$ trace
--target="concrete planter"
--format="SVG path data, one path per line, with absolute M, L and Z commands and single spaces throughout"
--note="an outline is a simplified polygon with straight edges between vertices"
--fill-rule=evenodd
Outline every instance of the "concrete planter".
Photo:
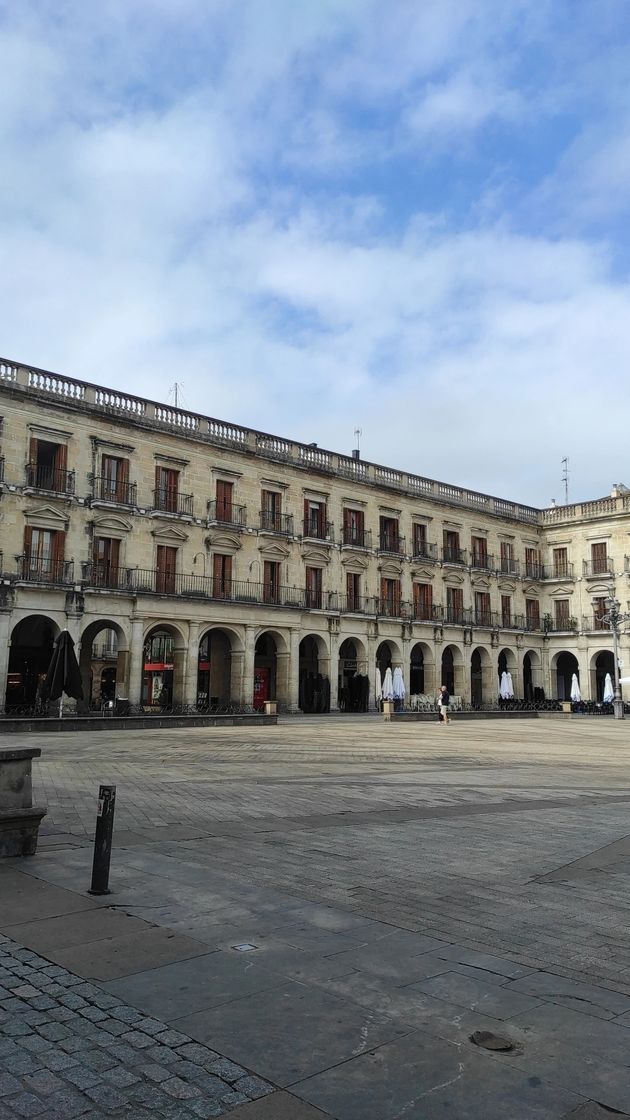
M 572 707 L 571 701 L 561 701 L 563 713 L 571 713 Z
M 265 716 L 277 716 L 277 701 L 273 700 L 264 701 L 265 705 Z
M 395 709 L 395 705 L 393 700 L 383 700 L 383 717 L 385 721 L 391 721 L 394 714 Z
M 32 758 L 41 756 L 41 749 L 0 750 L 0 858 L 34 855 L 37 847 L 38 833 L 41 820 L 46 813 L 46 809 L 32 805 Z

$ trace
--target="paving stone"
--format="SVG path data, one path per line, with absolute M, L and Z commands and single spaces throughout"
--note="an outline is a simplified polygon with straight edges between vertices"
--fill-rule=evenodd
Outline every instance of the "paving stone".
M 144 1018 L 141 1012 L 132 1007 L 119 1005 L 110 1009 L 109 1013 L 111 1017 L 125 1023 L 136 1023 Z
M 79 1014 L 86 1019 L 93 1023 L 97 1023 L 105 1021 L 108 1019 L 108 1012 L 97 1007 L 88 1006 L 79 1010 Z
M 234 1082 L 240 1078 L 247 1075 L 247 1071 L 235 1063 L 225 1058 L 221 1058 L 207 1066 L 210 1072 L 230 1083 Z
M 220 1078 L 201 1070 L 193 1079 L 192 1079 L 204 1095 L 212 1099 L 219 1099 L 226 1092 L 226 1082 Z
M 172 1071 L 169 1067 L 160 1065 L 153 1063 L 148 1063 L 138 1067 L 138 1071 L 147 1079 L 158 1084 L 172 1077 Z
M 33 1053 L 41 1053 L 51 1048 L 52 1043 L 47 1039 L 35 1034 L 31 1034 L 28 1036 L 20 1038 L 20 1045 Z
M 50 1050 L 41 1055 L 41 1063 L 53 1071 L 58 1071 L 70 1068 L 79 1064 L 78 1059 L 72 1055 L 60 1050 Z M 83 1061 L 83 1053 L 80 1060 Z
M 26 1087 L 30 1090 L 41 1095 L 46 1095 L 62 1090 L 66 1087 L 64 1082 L 52 1072 L 48 1070 L 40 1070 L 24 1076 L 23 1080 Z
M 177 1047 L 185 1044 L 191 1041 L 190 1037 L 175 1030 L 166 1030 L 155 1036 L 155 1041 L 156 1041 L 170 1047 Z
M 140 1076 L 136 1073 L 117 1066 L 106 1069 L 102 1073 L 103 1081 L 120 1088 L 124 1088 L 134 1084 L 141 1080 Z
M 255 1099 L 269 1094 L 273 1092 L 274 1087 L 260 1078 L 250 1075 L 248 1075 L 234 1082 L 234 1088 L 251 1099 Z
M 197 1097 L 201 1095 L 201 1090 L 195 1085 L 186 1082 L 178 1077 L 173 1077 L 163 1082 L 160 1085 L 161 1090 L 167 1093 L 172 1097 L 181 1100 L 185 1100 Z
M 129 1100 L 128 1096 L 120 1090 L 109 1085 L 101 1084 L 90 1087 L 85 1090 L 86 1096 L 90 1098 L 96 1105 L 106 1110 L 112 1110 L 123 1107 Z
M 99 1073 L 105 1070 L 111 1069 L 119 1064 L 117 1058 L 104 1049 L 95 1048 L 94 1050 L 81 1052 L 81 1057 L 80 1061 L 82 1065 Z
M 50 1108 L 59 1112 L 68 1120 L 74 1120 L 75 1117 L 82 1116 L 91 1109 L 89 1103 L 81 1093 L 68 1087 L 66 1090 L 53 1094 L 47 1098 L 47 1103 Z
M 214 1118 L 226 1115 L 226 1106 L 220 1101 L 215 1102 L 209 1101 L 195 1101 L 190 1103 L 189 1108 L 189 1114 L 202 1120 L 214 1120 Z
M 128 1025 L 117 1020 L 106 1018 L 105 1020 L 101 1021 L 100 1026 L 111 1035 L 115 1037 L 120 1037 L 127 1033 L 128 1029 Z
M 4 1097 L 12 1093 L 16 1093 L 20 1090 L 21 1086 L 19 1081 L 9 1073 L 4 1073 L 0 1072 L 0 1097 Z
M 199 1065 L 205 1065 L 210 1063 L 219 1059 L 220 1055 L 204 1046 L 189 1041 L 185 1044 L 177 1047 L 177 1054 L 190 1061 Z
M 136 1023 L 136 1028 L 153 1037 L 158 1034 L 162 1033 L 164 1029 L 164 1023 L 155 1019 L 142 1016 Z
M 49 1041 L 60 1041 L 71 1036 L 71 1032 L 61 1024 L 57 1023 L 45 1023 L 36 1025 L 36 1029 L 39 1035 Z
M 128 1031 L 121 1036 L 121 1041 L 126 1043 L 138 1049 L 147 1049 L 153 1045 L 153 1039 L 142 1032 L 133 1030 L 135 1031 Z
M 34 1094 L 26 1092 L 22 1092 L 17 1095 L 12 1097 L 10 1102 L 10 1106 L 16 1116 L 28 1118 L 40 1116 L 46 1109 L 47 1105 L 42 1099 Z
M 81 1090 L 83 1090 L 100 1083 L 101 1079 L 100 1075 L 91 1068 L 81 1065 L 76 1065 L 62 1072 L 63 1078 Z

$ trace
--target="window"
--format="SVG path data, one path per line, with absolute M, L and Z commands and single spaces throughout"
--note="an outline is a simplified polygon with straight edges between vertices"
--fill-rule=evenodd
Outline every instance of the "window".
M 400 617 L 401 603 L 401 587 L 399 579 L 381 578 L 381 598 L 380 613 L 390 617 Z
M 177 548 L 168 546 L 157 546 L 156 569 L 156 590 L 158 594 L 174 594 L 176 587 L 176 576 Z
M 213 598 L 227 599 L 231 598 L 232 590 L 232 555 L 215 553 L 213 556 Z
M 343 543 L 347 545 L 354 545 L 360 547 L 365 547 L 364 511 L 360 510 L 356 510 L 344 508 L 343 513 L 343 528 L 344 536 Z
M 501 623 L 504 628 L 509 628 L 512 624 L 512 603 L 511 596 L 507 595 L 501 595 Z
M 477 591 L 475 594 L 475 620 L 478 625 L 488 626 L 491 625 L 491 611 L 490 594 L 486 592 L 481 592 Z
M 233 520 L 233 483 L 221 480 L 217 480 L 216 485 L 216 520 L 230 524 Z
M 276 491 L 262 490 L 261 528 L 271 531 L 281 532 L 281 521 L 282 495 Z
M 400 549 L 399 524 L 398 519 L 384 516 L 381 515 L 379 525 L 379 535 L 380 541 L 379 546 L 381 551 L 399 553 Z
M 538 600 L 532 599 L 525 599 L 526 620 L 527 630 L 540 630 L 540 605 Z
M 121 503 L 130 503 L 132 500 L 129 495 L 130 488 L 128 484 L 129 472 L 129 463 L 127 459 L 106 455 L 102 455 L 101 477 L 97 481 L 97 497 L 101 499 Z
M 472 560 L 472 567 L 488 568 L 488 560 L 487 541 L 485 537 L 474 536 L 471 538 Z
M 553 549 L 553 573 L 555 578 L 562 578 L 567 577 L 569 573 L 568 556 L 567 549 L 564 547 Z
M 569 599 L 564 599 L 554 601 L 555 625 L 556 630 L 570 630 Z
M 425 524 L 419 523 L 414 523 L 413 528 L 413 555 L 416 557 L 427 557 L 427 528 Z
M 609 628 L 606 622 L 603 621 L 603 617 L 606 613 L 606 597 L 596 597 L 593 601 L 594 629 L 599 630 L 608 630 Z
M 462 555 L 460 549 L 460 540 L 458 532 L 450 530 L 443 530 L 443 557 L 444 561 L 458 563 L 462 562 Z
M 306 606 L 310 609 L 322 609 L 322 569 L 314 567 L 306 567 Z
M 65 533 L 61 531 L 39 529 L 26 526 L 24 533 L 24 545 L 23 576 L 27 579 L 51 581 L 62 581 L 65 567 L 64 562 Z
M 594 575 L 608 572 L 607 543 L 595 543 L 591 545 L 591 554 L 592 574 Z
M 67 471 L 67 445 L 33 438 L 30 442 L 29 449 L 29 462 L 27 468 L 27 485 L 59 493 L 67 493 L 72 492 L 72 473 Z
M 155 508 L 162 511 L 173 513 L 178 513 L 179 470 L 156 466 L 155 479 Z
M 446 604 L 447 608 L 447 622 L 461 623 L 464 621 L 463 592 L 462 588 L 457 588 L 447 587 L 446 592 L 447 600 Z
M 93 581 L 96 586 L 113 587 L 119 586 L 119 565 L 120 543 L 118 539 L 99 537 L 94 539 L 93 554 Z
M 525 573 L 527 577 L 536 579 L 541 578 L 541 573 L 540 553 L 538 549 L 533 547 L 525 547 Z
M 264 561 L 263 578 L 264 578 L 263 589 L 263 598 L 265 603 L 278 603 L 280 594 L 280 563 L 275 561 Z
M 326 510 L 326 504 L 305 499 L 304 502 L 304 529 L 303 533 L 305 537 L 320 539 L 326 539 L 327 533 Z
M 414 609 L 414 614 L 417 619 L 429 621 L 433 619 L 433 588 L 431 584 L 423 583 L 413 583 Z
M 361 577 L 359 573 L 355 573 L 347 572 L 346 577 L 347 610 L 352 611 L 356 611 L 360 610 L 361 604 Z
M 502 541 L 500 544 L 500 549 L 501 571 L 505 573 L 513 573 L 515 570 L 514 554 L 513 545 L 511 542 Z

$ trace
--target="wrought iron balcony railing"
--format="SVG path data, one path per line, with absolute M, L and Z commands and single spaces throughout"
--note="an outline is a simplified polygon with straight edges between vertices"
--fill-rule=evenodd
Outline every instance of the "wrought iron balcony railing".
M 493 555 L 480 553 L 475 550 L 471 550 L 470 567 L 476 569 L 491 571 L 495 571 L 495 564 Z
M 153 509 L 157 511 L 180 515 L 193 516 L 193 502 L 194 496 L 191 494 L 181 494 L 178 492 L 162 489 L 153 490 Z
M 526 614 L 524 620 L 524 629 L 529 632 L 536 632 L 542 629 L 540 616 L 537 614 Z
M 412 617 L 415 621 L 436 622 L 442 622 L 444 612 L 442 606 L 434 603 L 430 604 L 426 604 L 421 602 L 417 602 L 412 605 Z
M 433 561 L 437 561 L 437 547 L 436 543 L 419 540 L 415 540 L 413 547 L 413 559 L 425 559 Z
M 396 555 L 405 555 L 405 538 L 397 534 L 387 533 L 381 533 L 379 536 L 379 545 L 378 552 Z
M 451 624 L 464 625 L 472 625 L 474 612 L 469 608 L 459 608 L 455 606 L 446 606 L 444 621 Z
M 578 631 L 578 623 L 575 617 L 569 616 L 558 618 L 553 618 L 550 616 L 543 617 L 543 631 L 550 633 L 566 633 Z
M 19 578 L 26 581 L 46 584 L 67 585 L 73 583 L 73 560 L 54 559 L 45 557 L 23 555 L 18 558 L 19 572 Z
M 410 618 L 412 615 L 412 605 L 396 597 L 377 597 L 377 604 L 376 613 L 380 616 L 399 619 L 400 618 Z
M 332 593 L 329 598 L 329 605 L 330 609 L 338 609 L 341 613 L 362 614 L 376 614 L 377 610 L 377 602 L 374 596 L 366 596 Z
M 473 614 L 473 619 L 474 625 L 481 627 L 495 629 L 499 627 L 499 615 L 491 610 L 478 609 L 474 609 Z
M 586 631 L 602 631 L 610 633 L 610 628 L 609 626 L 598 613 L 595 612 L 591 615 L 583 616 L 582 623 L 582 629 Z
M 546 580 L 561 580 L 574 578 L 574 566 L 572 562 L 566 561 L 558 562 L 551 565 L 544 565 L 542 578 Z
M 595 560 L 583 561 L 583 575 L 587 578 L 594 578 L 606 575 L 614 578 L 614 561 L 608 556 Z
M 36 463 L 29 463 L 26 467 L 26 485 L 32 488 L 60 494 L 74 495 L 74 472 Z
M 361 529 L 346 525 L 343 529 L 343 535 L 342 537 L 343 545 L 367 549 L 372 549 L 372 535 L 371 530 Z
M 467 561 L 466 559 L 467 553 L 465 549 L 448 546 L 442 549 L 442 562 L 447 564 L 466 565 Z
M 526 561 L 524 567 L 524 572 L 525 578 L 539 580 L 544 578 L 544 569 L 542 563 L 539 561 Z
M 228 580 L 220 577 L 206 576 L 156 569 L 148 569 L 101 567 L 90 562 L 83 566 L 83 579 L 86 587 L 104 587 L 137 595 L 148 594 L 169 595 L 187 598 L 202 598 L 217 601 L 256 603 L 303 609 L 307 607 L 307 589 L 256 582 Z
M 96 476 L 93 480 L 93 500 L 105 501 L 130 506 L 137 506 L 137 488 L 136 483 L 129 483 L 120 481 L 103 476 Z
M 303 538 L 321 540 L 329 542 L 334 542 L 334 528 L 332 522 L 327 522 L 319 523 L 306 517 L 303 522 Z
M 520 572 L 520 562 L 514 558 L 508 557 L 500 557 L 498 563 L 497 572 L 501 574 L 506 574 L 518 576 Z
M 259 514 L 259 526 L 261 530 L 275 533 L 287 536 L 292 536 L 294 532 L 292 514 L 283 514 L 270 510 L 261 510 Z
M 220 500 L 213 500 L 208 503 L 208 522 L 226 525 L 237 528 L 242 528 L 246 526 L 246 506 Z

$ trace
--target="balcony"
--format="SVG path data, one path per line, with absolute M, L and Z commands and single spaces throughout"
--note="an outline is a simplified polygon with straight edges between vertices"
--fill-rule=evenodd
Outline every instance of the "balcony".
M 396 555 L 405 555 L 405 538 L 396 534 L 386 533 L 379 534 L 379 546 L 378 551 L 381 553 Z
M 574 566 L 572 562 L 565 561 L 553 564 L 554 565 L 544 565 L 542 577 L 545 580 L 565 580 L 574 578 Z
M 73 584 L 73 561 L 23 555 L 18 558 L 19 572 L 18 579 L 34 583 L 65 586 Z
M 470 567 L 474 569 L 490 571 L 494 572 L 495 568 L 494 557 L 491 555 L 480 553 L 474 550 L 471 552 Z
M 308 539 L 312 539 L 332 543 L 334 542 L 334 528 L 332 522 L 319 522 L 309 519 L 305 519 L 303 523 L 303 538 Z
M 137 487 L 135 483 L 126 483 L 103 476 L 96 476 L 93 480 L 93 491 L 92 500 L 134 507 L 137 506 Z
M 382 597 L 378 597 L 376 601 L 376 613 L 382 617 L 399 619 L 411 617 L 413 612 L 410 604 L 397 598 Z
M 545 615 L 542 620 L 543 624 L 543 630 L 547 633 L 573 633 L 577 631 L 578 627 L 578 622 L 576 618 L 572 616 L 566 616 L 553 618 L 551 615 Z
M 583 576 L 588 579 L 606 576 L 614 578 L 614 562 L 609 556 L 595 560 L 583 561 Z
M 329 609 L 337 609 L 342 613 L 370 615 L 376 614 L 377 608 L 377 602 L 374 596 L 365 596 L 331 593 L 329 597 Z
M 500 557 L 497 569 L 496 568 L 498 574 L 506 574 L 518 577 L 520 572 L 520 562 L 517 560 L 510 557 Z
M 534 615 L 526 614 L 524 621 L 524 629 L 528 632 L 537 632 L 542 630 L 540 617 L 538 614 Z
M 191 517 L 193 516 L 193 494 L 180 494 L 180 493 L 162 489 L 153 490 L 153 510 L 170 514 Z
M 524 577 L 528 579 L 540 580 L 544 578 L 544 571 L 542 563 L 539 561 L 525 561 Z
M 228 526 L 239 529 L 246 527 L 246 506 L 242 505 L 236 505 L 230 502 L 212 500 L 208 504 L 208 522 L 211 524 L 219 524 Z
M 342 542 L 344 546 L 365 549 L 372 549 L 372 537 L 371 530 L 361 529 L 345 525 L 343 531 Z
M 82 580 L 88 587 L 115 590 L 127 591 L 131 589 L 129 578 L 133 570 L 124 567 L 114 566 L 101 561 L 97 562 L 88 561 L 82 564 Z
M 499 615 L 491 610 L 475 609 L 473 613 L 473 622 L 475 626 L 491 629 L 496 629 L 499 625 Z
M 26 467 L 26 486 L 35 489 L 57 494 L 70 495 L 74 494 L 74 472 L 35 463 L 29 463 Z
M 583 616 L 582 623 L 582 629 L 585 631 L 602 631 L 610 633 L 610 627 L 599 614 L 594 613 L 591 615 Z
M 415 540 L 413 548 L 413 559 L 423 559 L 435 562 L 437 559 L 437 546 L 435 543 L 418 540 Z
M 294 531 L 292 514 L 283 514 L 270 510 L 261 510 L 259 513 L 259 528 L 264 531 L 274 533 L 285 536 L 293 536 Z
M 467 562 L 467 553 L 465 549 L 461 549 L 457 547 L 447 546 L 442 549 L 442 563 L 465 566 Z
M 114 582 L 114 571 L 117 589 L 136 595 L 164 595 L 185 598 L 267 605 L 289 608 L 307 609 L 307 591 L 303 588 L 222 579 L 221 577 L 206 576 L 152 569 L 128 569 L 110 569 L 109 578 Z M 86 586 L 99 586 L 97 574 L 89 564 L 86 568 Z
M 472 624 L 474 612 L 469 608 L 461 608 L 447 604 L 444 620 L 447 624 L 464 625 L 468 626 Z
M 444 612 L 442 606 L 437 604 L 426 604 L 419 602 L 412 605 L 412 618 L 416 621 L 433 622 L 437 623 L 442 621 Z

